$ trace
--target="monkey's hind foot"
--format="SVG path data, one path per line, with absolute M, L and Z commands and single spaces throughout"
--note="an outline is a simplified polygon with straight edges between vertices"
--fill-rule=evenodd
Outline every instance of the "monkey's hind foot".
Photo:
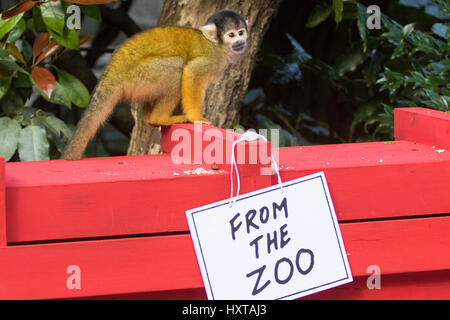
M 187 122 L 187 118 L 183 115 L 175 115 L 177 116 L 172 116 L 168 118 L 158 117 L 152 116 L 147 120 L 146 118 L 146 121 L 149 125 L 154 126 L 169 126 L 176 123 L 182 123 Z
M 187 117 L 187 120 L 192 123 L 198 122 L 203 123 L 210 125 L 211 125 L 211 122 L 207 119 L 203 117 L 194 117 L 196 118 Z

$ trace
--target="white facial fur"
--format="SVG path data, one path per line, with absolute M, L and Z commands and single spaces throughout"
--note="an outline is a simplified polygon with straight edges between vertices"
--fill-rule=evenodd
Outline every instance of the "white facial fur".
M 226 49 L 228 58 L 231 63 L 235 62 L 241 55 L 245 53 L 247 46 L 247 40 L 248 36 L 247 32 L 245 28 L 238 29 L 231 29 L 225 32 L 222 36 L 222 40 Z

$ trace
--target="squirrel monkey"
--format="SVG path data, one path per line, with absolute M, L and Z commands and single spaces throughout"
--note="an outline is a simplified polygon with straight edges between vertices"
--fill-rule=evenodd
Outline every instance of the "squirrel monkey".
M 97 129 L 108 119 L 118 101 L 139 102 L 143 104 L 143 112 L 146 123 L 156 126 L 198 121 L 209 122 L 201 115 L 204 94 L 211 82 L 220 76 L 229 63 L 234 63 L 246 50 L 248 33 L 247 22 L 242 16 L 232 10 L 224 10 L 215 13 L 209 18 L 204 26 L 197 29 L 185 27 L 157 27 L 137 34 L 129 39 L 115 51 L 91 98 L 90 105 L 84 113 L 73 136 L 63 151 L 62 158 L 72 160 L 80 159 L 89 141 L 95 134 Z M 171 115 L 180 102 L 182 107 L 183 115 Z

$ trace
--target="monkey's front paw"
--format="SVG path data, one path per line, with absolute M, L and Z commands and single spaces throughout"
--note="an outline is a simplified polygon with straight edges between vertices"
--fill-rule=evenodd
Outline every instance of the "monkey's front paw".
M 199 123 L 204 123 L 210 125 L 211 125 L 211 123 L 208 119 L 204 118 L 202 118 L 199 120 L 193 121 Z
M 155 127 L 164 126 L 169 126 L 176 123 L 183 123 L 187 121 L 186 117 L 183 115 L 175 115 L 177 116 L 172 116 L 168 118 L 164 117 L 151 116 L 147 121 L 146 119 L 147 124 L 148 124 Z

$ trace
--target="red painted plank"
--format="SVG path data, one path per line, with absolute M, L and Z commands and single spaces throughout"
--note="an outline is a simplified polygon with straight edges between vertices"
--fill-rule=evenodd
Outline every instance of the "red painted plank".
M 409 273 L 405 274 L 381 275 L 381 285 L 380 289 L 369 289 L 367 286 L 367 277 L 360 277 L 354 278 L 354 282 L 312 295 L 303 298 L 309 300 L 342 300 L 346 299 L 353 300 L 362 300 L 364 299 L 377 300 L 450 300 L 450 269 L 443 271 Z
M 0 248 L 0 299 L 33 299 L 75 297 L 195 288 L 202 288 L 202 282 L 190 235 L 167 236 L 91 241 L 15 246 Z M 354 276 L 367 276 L 367 266 L 377 264 L 381 269 L 382 275 L 420 271 L 450 270 L 450 254 L 448 250 L 450 243 L 450 217 L 441 217 L 388 221 L 349 223 L 341 224 L 341 229 L 349 259 L 350 267 Z M 66 272 L 69 265 L 78 265 L 81 271 L 81 289 L 67 290 L 66 283 L 69 276 Z
M 56 176 L 55 180 L 61 179 L 61 184 L 51 183 L 33 186 L 20 186 L 11 178 L 18 177 L 26 177 L 33 165 L 26 163 L 13 168 L 7 166 L 7 188 L 8 242 L 49 239 L 72 238 L 175 231 L 186 229 L 182 209 L 190 205 L 196 206 L 223 199 L 229 188 L 226 184 L 227 178 L 223 172 L 217 172 L 201 166 L 195 167 L 183 165 L 172 166 L 166 157 L 139 156 L 137 157 L 112 158 L 107 160 L 89 159 L 73 163 L 73 168 L 68 167 L 66 162 L 47 163 L 41 162 L 38 166 L 47 178 L 51 175 Z M 198 175 L 191 171 L 201 167 L 207 173 Z M 87 182 L 74 181 L 76 176 L 81 177 L 86 176 Z M 197 194 L 202 190 L 210 190 L 201 197 Z M 96 183 L 92 181 L 96 176 L 100 181 Z M 114 163 L 118 168 L 111 168 Z M 19 173 L 16 169 L 24 169 Z M 211 180 L 217 182 L 212 185 Z
M 4 158 L 0 156 L 0 247 L 5 246 L 6 246 L 6 218 L 5 197 L 5 177 Z
M 402 273 L 450 269 L 450 231 L 450 215 L 441 217 L 405 219 L 388 221 L 378 221 L 340 224 L 340 226 L 352 273 L 357 276 L 366 274 L 368 266 L 377 265 L 383 274 Z
M 381 275 L 380 289 L 369 289 L 367 286 L 368 275 L 354 278 L 353 282 L 311 295 L 301 298 L 301 300 L 369 300 L 374 300 L 378 299 L 389 300 L 446 300 L 450 299 L 450 269 L 445 271 L 423 272 L 403 274 Z M 128 300 L 203 300 L 207 298 L 204 288 L 189 289 L 165 291 L 138 293 L 89 297 L 86 299 L 103 300 L 115 300 L 115 299 Z
M 150 233 L 188 230 L 184 210 L 228 198 L 230 190 L 229 169 L 214 170 L 204 165 L 178 165 L 171 163 L 169 155 L 85 159 L 72 162 L 63 160 L 15 163 L 6 163 L 6 188 L 7 238 L 9 242 Z M 324 169 L 339 220 L 346 220 L 446 213 L 450 212 L 450 198 L 447 193 L 450 186 L 450 152 L 437 152 L 429 146 L 402 141 L 398 141 L 394 144 L 370 143 L 301 147 L 279 148 L 279 155 L 282 177 L 285 182 Z M 241 170 L 243 193 L 270 185 L 273 177 L 256 175 L 255 169 L 248 177 Z
M 433 163 L 438 164 L 444 162 L 450 161 L 450 150 L 441 152 L 437 151 L 432 146 L 406 141 L 388 141 L 384 142 L 355 143 L 291 147 L 279 148 L 280 168 L 286 170 L 316 170 L 319 168 L 344 168 L 367 167 L 383 167 L 389 165 L 404 165 L 422 163 Z
M 26 241 L 48 239 L 73 238 L 176 231 L 187 230 L 185 210 L 229 197 L 230 187 L 229 174 L 223 170 L 212 170 L 211 167 L 200 165 L 174 165 L 167 154 L 160 156 L 143 156 L 87 159 L 73 162 L 60 160 L 50 161 L 15 163 L 7 164 L 6 189 L 6 201 L 8 242 Z M 255 175 L 242 175 L 243 192 L 248 192 L 258 186 L 269 186 L 272 177 Z
M 396 140 L 405 140 L 425 144 L 439 148 L 443 148 L 450 149 L 450 114 L 430 109 L 420 108 L 396 108 L 394 111 L 394 118 L 395 136 Z
M 91 295 L 174 289 L 185 287 L 201 287 L 201 278 L 196 261 L 191 239 L 189 235 L 128 239 L 75 242 L 35 245 L 17 246 L 0 248 L 0 299 L 34 299 L 87 296 Z M 68 289 L 66 283 L 70 275 L 65 272 L 70 265 L 77 265 L 80 269 L 81 289 Z
M 281 148 L 279 152 L 282 179 L 285 181 L 323 170 L 325 174 L 339 221 L 349 220 L 450 213 L 450 198 L 447 191 L 450 187 L 450 151 L 444 152 L 438 152 L 429 146 L 403 141 L 398 141 L 394 143 L 368 143 Z

